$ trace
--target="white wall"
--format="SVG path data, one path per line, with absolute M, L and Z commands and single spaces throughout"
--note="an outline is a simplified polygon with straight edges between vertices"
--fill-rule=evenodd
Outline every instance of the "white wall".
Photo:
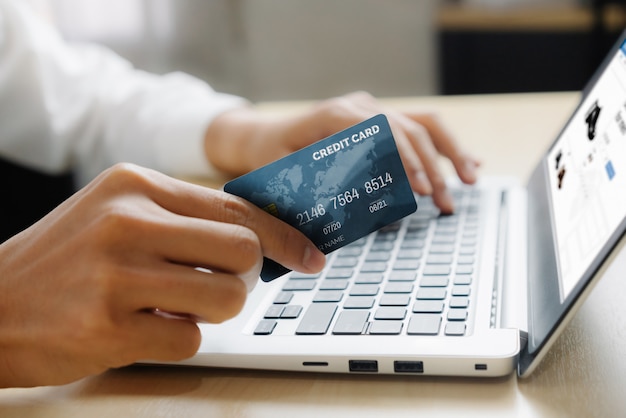
M 359 89 L 367 90 L 378 96 L 424 95 L 436 93 L 436 55 L 433 23 L 437 0 L 51 0 L 60 26 L 69 38 L 96 40 L 109 45 L 144 69 L 160 72 L 176 69 L 186 71 L 206 79 L 217 89 L 242 95 L 255 100 L 324 98 Z M 85 17 L 91 13 L 91 22 Z

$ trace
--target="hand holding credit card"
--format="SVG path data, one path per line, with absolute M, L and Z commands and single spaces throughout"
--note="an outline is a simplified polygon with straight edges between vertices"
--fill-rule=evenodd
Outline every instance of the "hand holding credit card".
M 387 120 L 384 115 L 378 115 L 317 142 L 276 161 L 228 182 L 224 187 L 224 191 L 242 197 L 301 231 L 325 254 L 332 252 L 414 212 L 417 206 Z M 288 269 L 272 260 L 265 258 L 261 274 L 262 281 L 270 281 L 287 273 Z

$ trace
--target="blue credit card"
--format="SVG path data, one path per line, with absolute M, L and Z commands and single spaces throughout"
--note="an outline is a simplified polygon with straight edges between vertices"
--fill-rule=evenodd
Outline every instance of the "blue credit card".
M 303 232 L 326 255 L 416 211 L 417 205 L 403 166 L 387 118 L 381 114 L 319 141 L 270 164 L 228 182 L 224 187 L 224 191 L 242 197 Z M 261 274 L 262 281 L 270 281 L 290 271 L 275 261 L 265 258 Z

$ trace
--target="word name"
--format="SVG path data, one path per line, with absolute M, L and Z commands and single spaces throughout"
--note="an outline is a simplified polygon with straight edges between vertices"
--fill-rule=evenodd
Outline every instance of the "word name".
M 345 241 L 345 239 L 344 235 L 341 235 L 324 243 L 320 245 L 317 245 L 321 252 L 322 251 L 331 249 L 341 243 Z

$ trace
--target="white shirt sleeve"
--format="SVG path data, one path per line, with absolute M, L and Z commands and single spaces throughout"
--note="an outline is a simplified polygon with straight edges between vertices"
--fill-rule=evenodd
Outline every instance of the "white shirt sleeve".
M 209 174 L 211 170 L 203 149 L 203 139 L 207 126 L 216 115 L 247 103 L 243 98 L 215 92 L 206 83 L 183 73 L 175 73 L 159 76 L 134 69 L 131 64 L 107 49 L 93 45 L 70 45 L 64 42 L 55 30 L 33 13 L 20 1 L 0 0 L 0 156 L 52 174 L 74 169 L 83 185 L 108 166 L 121 161 L 131 162 L 175 175 L 196 175 Z

